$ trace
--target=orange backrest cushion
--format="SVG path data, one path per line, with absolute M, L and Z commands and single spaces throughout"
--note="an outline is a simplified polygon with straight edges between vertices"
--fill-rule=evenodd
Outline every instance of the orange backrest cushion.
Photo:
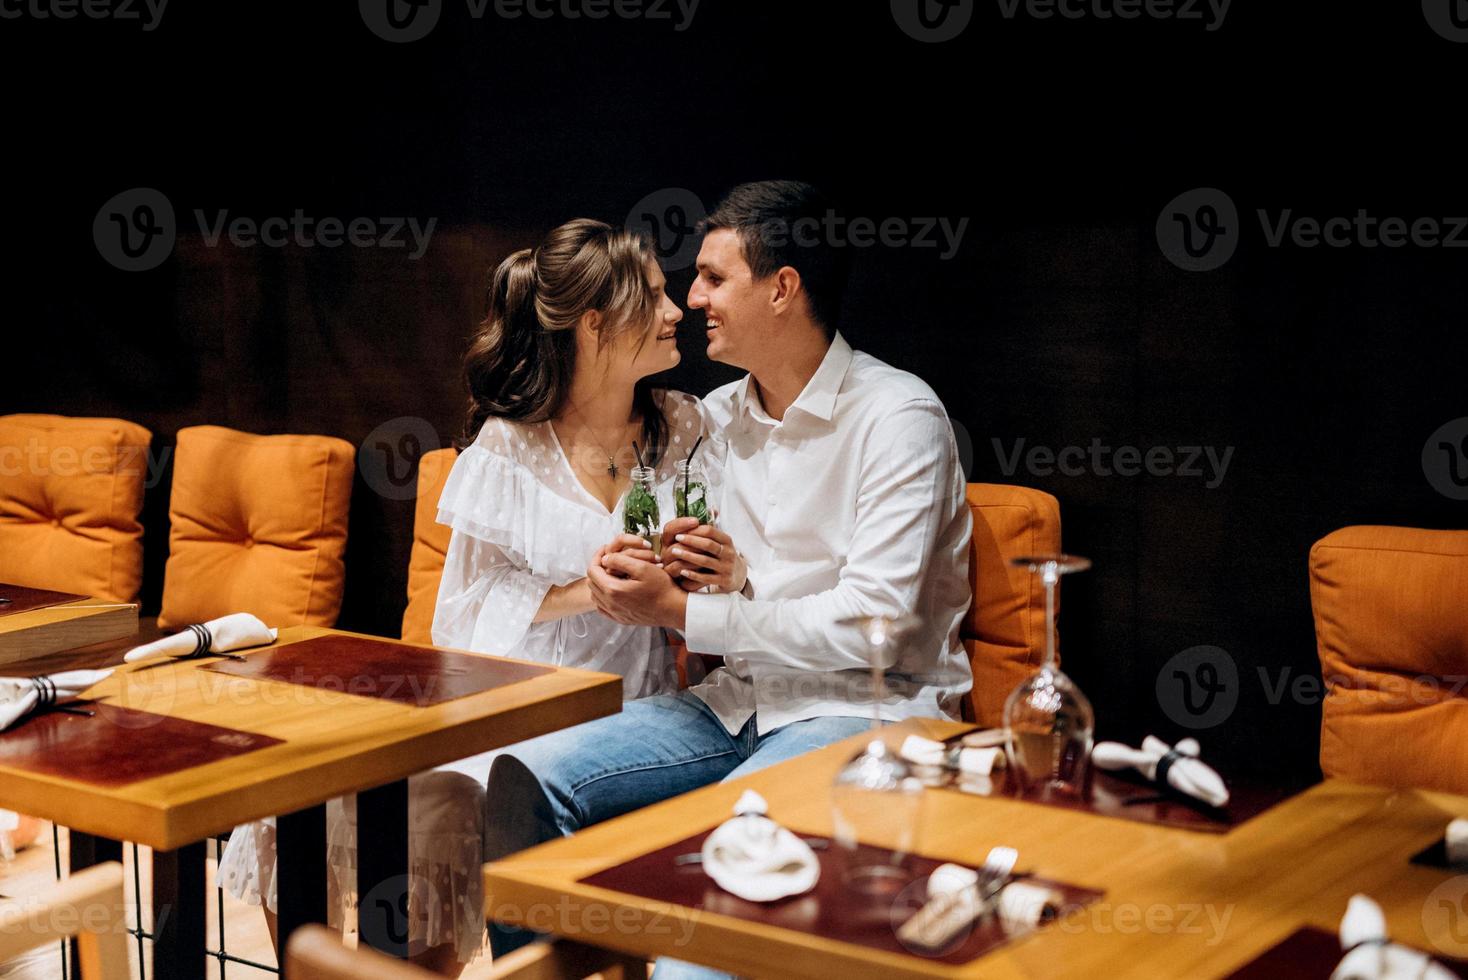
M 166 568 L 160 627 L 169 630 L 235 612 L 251 612 L 271 627 L 335 624 L 344 590 L 344 556 L 355 453 L 351 444 L 333 437 L 293 435 L 259 436 L 215 426 L 198 426 L 179 430 L 170 503 L 170 553 Z
M 1044 593 L 1038 576 L 1009 565 L 1010 558 L 1060 552 L 1061 530 L 1058 500 L 1048 493 L 1026 487 L 969 483 L 966 496 L 974 519 L 969 572 L 974 598 L 960 629 L 973 671 L 973 688 L 965 708 L 965 717 L 990 728 L 1001 725 L 1004 702 L 1013 689 L 1039 666 L 1044 653 Z
M 453 447 L 424 453 L 419 463 L 413 538 L 407 584 L 408 604 L 402 620 L 401 639 L 410 642 L 432 644 L 431 630 L 436 604 L 436 600 L 452 529 L 436 521 L 439 500 L 458 453 Z
M 135 602 L 141 585 L 143 559 L 141 512 L 151 434 L 145 427 L 120 419 L 21 414 L 0 416 L 0 582 L 83 594 L 118 602 Z
M 1323 704 L 1320 764 L 1325 775 L 1360 782 L 1468 793 L 1468 531 L 1439 531 L 1397 527 L 1355 526 L 1336 531 L 1314 544 L 1309 557 L 1311 595 L 1319 655 L 1326 692 Z

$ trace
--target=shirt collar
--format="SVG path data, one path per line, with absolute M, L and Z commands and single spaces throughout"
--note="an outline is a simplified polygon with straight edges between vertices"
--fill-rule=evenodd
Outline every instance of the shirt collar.
M 827 421 L 833 417 L 836 399 L 841 389 L 853 359 L 853 350 L 840 333 L 836 332 L 818 368 L 790 408 Z M 762 407 L 751 391 L 753 377 L 747 374 L 737 385 L 733 398 L 736 416 L 746 413 L 764 415 Z

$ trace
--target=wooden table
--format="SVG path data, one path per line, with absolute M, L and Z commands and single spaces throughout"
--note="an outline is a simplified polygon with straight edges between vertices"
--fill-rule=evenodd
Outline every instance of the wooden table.
M 281 814 L 277 837 L 280 875 L 280 935 L 281 949 L 292 928 L 306 921 L 325 921 L 325 801 L 358 792 L 359 887 L 364 895 L 376 884 L 407 873 L 407 777 L 434 766 L 620 711 L 621 677 L 563 667 L 511 685 L 424 708 L 293 684 L 233 677 L 203 669 L 210 659 L 142 670 L 129 664 L 86 694 L 139 710 L 284 739 L 281 744 L 162 776 L 110 787 L 13 768 L 0 756 L 0 807 L 43 817 L 73 829 L 73 868 L 120 856 L 118 841 L 133 841 L 154 848 L 154 908 L 170 912 L 159 919 L 154 963 L 158 978 L 203 977 L 204 840 L 250 820 Z M 358 635 L 312 627 L 282 629 L 274 648 L 327 634 Z
M 0 666 L 96 643 L 135 635 L 138 631 L 138 605 L 131 603 L 115 603 L 100 599 L 88 598 L 67 603 L 0 616 Z
M 578 879 L 687 838 L 726 819 L 743 789 L 754 788 L 768 800 L 771 817 L 801 834 L 831 834 L 829 786 L 837 771 L 870 737 L 864 734 L 733 782 L 712 786 L 621 817 L 486 866 L 486 917 L 555 933 L 581 943 L 645 957 L 673 956 L 749 976 L 869 978 L 911 977 L 1224 976 L 1307 923 L 1335 932 L 1350 895 L 1364 891 L 1383 905 L 1393 939 L 1425 949 L 1468 956 L 1468 898 L 1460 921 L 1423 912 L 1431 892 L 1453 878 L 1450 872 L 1409 864 L 1409 858 L 1441 836 L 1449 818 L 1468 815 L 1468 797 L 1326 782 L 1286 801 L 1227 834 L 1190 832 L 1005 799 L 980 798 L 948 790 L 929 790 L 918 850 L 930 856 L 977 866 L 995 844 L 1017 847 L 1021 866 L 1048 877 L 1107 891 L 1096 904 L 961 967 L 878 951 L 577 883 Z M 883 730 L 894 749 L 911 732 L 941 739 L 973 726 L 915 719 Z

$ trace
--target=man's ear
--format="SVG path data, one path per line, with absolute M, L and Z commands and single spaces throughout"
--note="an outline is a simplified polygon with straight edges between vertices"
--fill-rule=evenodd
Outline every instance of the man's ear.
M 772 278 L 772 287 L 771 300 L 773 312 L 777 315 L 782 315 L 792 308 L 799 301 L 803 286 L 799 272 L 790 266 L 784 266 L 777 271 Z

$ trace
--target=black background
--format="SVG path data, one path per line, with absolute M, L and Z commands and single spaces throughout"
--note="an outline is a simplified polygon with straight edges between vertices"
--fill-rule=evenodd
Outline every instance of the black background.
M 686 31 L 674 20 L 471 19 L 462 0 L 446 0 L 439 24 L 424 41 L 392 45 L 371 34 L 355 4 L 175 3 L 152 32 L 118 20 L 0 19 L 7 175 L 3 409 L 125 416 L 150 427 L 161 455 L 182 426 L 209 422 L 259 432 L 326 432 L 359 443 L 426 422 L 443 445 L 459 433 L 458 356 L 478 314 L 487 273 L 501 257 L 573 215 L 624 222 L 635 202 L 662 188 L 688 188 L 710 207 L 735 182 L 793 176 L 825 185 L 849 216 L 969 219 L 958 255 L 945 262 L 934 248 L 859 248 L 842 328 L 854 345 L 928 380 L 972 445 L 970 480 L 1037 485 L 1061 499 L 1066 549 L 1094 558 L 1095 569 L 1067 583 L 1062 627 L 1066 666 L 1095 701 L 1103 734 L 1182 733 L 1160 706 L 1154 683 L 1169 657 L 1200 644 L 1224 649 L 1240 671 L 1239 707 L 1201 738 L 1230 768 L 1308 775 L 1315 764 L 1318 698 L 1270 695 L 1279 682 L 1318 672 L 1307 585 L 1308 546 L 1333 529 L 1356 522 L 1463 528 L 1465 508 L 1430 485 L 1420 455 L 1434 429 L 1465 414 L 1465 250 L 1268 247 L 1254 212 L 1439 218 L 1468 214 L 1460 145 L 1467 46 L 1438 37 L 1415 2 L 1351 9 L 1236 0 L 1217 31 L 1196 20 L 1003 17 L 997 1 L 976 2 L 972 22 L 955 41 L 923 45 L 899 29 L 887 5 L 704 0 Z M 395 635 L 402 605 L 413 503 L 377 492 L 358 476 L 342 627 Z M 421 261 L 391 249 L 205 246 L 193 209 L 239 216 L 434 217 L 438 228 Z M 1221 486 L 1199 477 L 1004 473 L 1000 455 L 1025 446 L 1233 447 Z M 172 256 L 150 272 L 122 272 L 102 260 L 91 223 L 109 197 L 133 187 L 157 187 L 174 204 L 181 235 Z M 1186 273 L 1161 254 L 1153 227 L 1170 199 L 1197 186 L 1224 189 L 1241 213 L 1238 253 L 1219 270 Z M 147 498 L 145 612 L 157 610 L 167 549 L 167 468 Z M 734 375 L 704 360 L 700 314 L 684 318 L 674 385 L 700 394 Z M 672 295 L 685 298 L 689 272 L 671 273 Z

